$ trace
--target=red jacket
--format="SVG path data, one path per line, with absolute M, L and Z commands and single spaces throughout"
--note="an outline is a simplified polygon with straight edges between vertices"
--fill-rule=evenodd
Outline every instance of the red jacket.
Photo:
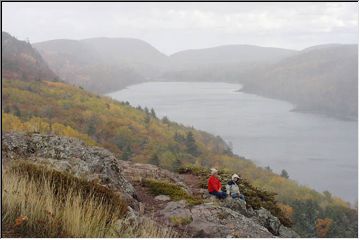
M 220 181 L 217 177 L 213 176 L 211 176 L 208 180 L 208 191 L 210 192 L 214 192 L 214 191 L 218 192 L 221 188 L 222 186 Z

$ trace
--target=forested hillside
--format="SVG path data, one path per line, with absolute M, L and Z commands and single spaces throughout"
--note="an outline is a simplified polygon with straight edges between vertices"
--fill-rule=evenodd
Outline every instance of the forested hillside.
M 36 50 L 32 48 L 30 44 L 24 41 L 18 41 L 8 33 L 2 32 L 2 77 L 6 78 L 26 80 L 53 80 L 57 78 L 55 74 L 51 71 L 47 64 Z
M 166 118 L 159 119 L 153 110 L 132 107 L 129 103 L 120 103 L 109 98 L 100 96 L 62 82 L 56 82 L 51 79 L 45 80 L 33 78 L 33 74 L 28 76 L 34 80 L 28 81 L 8 77 L 2 78 L 2 131 L 14 131 L 37 132 L 51 134 L 56 134 L 81 138 L 89 144 L 102 146 L 113 152 L 121 159 L 134 162 L 149 163 L 174 171 L 185 165 L 207 167 L 216 167 L 237 172 L 243 177 L 259 188 L 278 193 L 277 200 L 284 204 L 284 209 L 293 221 L 295 230 L 305 236 L 311 237 L 320 236 L 319 232 L 325 224 L 326 230 L 321 232 L 322 236 L 333 237 L 337 236 L 346 237 L 357 237 L 357 211 L 349 208 L 344 201 L 327 193 L 319 193 L 307 187 L 300 185 L 293 181 L 256 166 L 252 161 L 235 156 L 220 137 L 216 137 L 204 132 L 175 123 Z M 20 76 L 25 73 L 17 69 Z M 29 44 L 26 50 L 30 51 L 31 47 Z
M 357 119 L 358 79 L 358 45 L 325 45 L 310 48 L 303 51 L 276 64 L 253 69 L 241 76 L 240 82 L 244 84 L 244 91 L 254 93 L 265 96 L 287 100 L 295 104 L 297 110 L 301 110 L 317 112 L 342 118 Z

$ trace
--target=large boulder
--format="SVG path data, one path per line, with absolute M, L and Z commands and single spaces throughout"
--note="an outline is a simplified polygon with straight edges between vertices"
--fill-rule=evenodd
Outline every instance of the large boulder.
M 273 237 L 273 235 L 265 228 L 252 219 L 248 218 L 241 214 L 228 208 L 219 206 L 219 205 L 210 203 L 193 206 L 187 205 L 185 201 L 180 201 L 176 202 L 169 202 L 165 208 L 159 214 L 168 225 L 173 226 L 174 219 L 180 219 L 176 222 L 182 222 L 186 227 L 189 237 L 215 237 L 213 238 L 234 237 L 238 238 L 245 237 L 254 237 L 263 238 Z
M 253 209 L 247 209 L 246 202 L 242 200 L 238 199 L 226 198 L 225 200 L 220 202 L 221 206 L 229 208 L 244 215 L 248 217 L 251 217 L 255 215 L 254 211 L 250 211 Z
M 290 228 L 286 227 L 282 225 L 281 225 L 279 229 L 279 237 L 284 238 L 300 238 L 300 235 L 295 232 L 295 231 Z
M 256 215 L 252 218 L 255 218 L 261 225 L 265 227 L 272 233 L 277 236 L 279 235 L 279 232 L 281 224 L 280 220 L 276 217 L 271 214 L 267 209 L 261 208 L 257 210 L 255 210 Z
M 133 198 L 135 191 L 134 187 L 126 180 L 122 171 L 118 166 L 119 161 L 112 153 L 105 149 L 100 147 L 88 146 L 78 139 L 67 137 L 63 137 L 50 135 L 15 133 L 4 133 L 2 136 L 2 158 L 5 163 L 13 160 L 22 159 L 34 163 L 50 167 L 53 169 L 70 173 L 75 176 L 95 182 L 123 195 L 131 202 L 134 203 Z

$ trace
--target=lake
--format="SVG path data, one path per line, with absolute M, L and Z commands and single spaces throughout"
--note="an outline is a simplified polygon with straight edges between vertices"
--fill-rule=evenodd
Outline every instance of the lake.
M 220 83 L 154 82 L 130 86 L 120 91 L 108 94 L 112 98 L 122 101 L 129 101 L 131 105 L 153 108 L 159 117 L 167 116 L 171 120 L 221 136 L 226 142 L 231 143 L 234 153 L 252 160 L 258 165 L 271 167 L 273 171 L 279 173 L 282 169 L 286 169 L 291 179 L 295 179 L 300 183 L 311 187 L 321 192 L 326 190 L 352 203 L 357 199 L 358 193 L 357 132 L 357 121 L 346 121 L 315 114 L 290 111 L 295 107 L 288 102 L 271 99 L 238 91 L 242 86 L 238 84 Z

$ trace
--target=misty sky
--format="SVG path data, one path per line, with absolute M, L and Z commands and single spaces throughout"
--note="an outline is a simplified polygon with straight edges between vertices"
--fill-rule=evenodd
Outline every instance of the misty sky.
M 164 53 L 170 54 L 180 50 L 211 47 L 226 44 L 248 44 L 298 49 L 325 43 L 358 43 L 358 3 L 240 3 L 98 3 L 25 3 L 7 2 L 2 4 L 2 24 L 3 30 L 22 40 L 29 39 L 31 43 L 55 39 L 79 39 L 95 37 L 125 37 L 138 38 L 146 41 Z

